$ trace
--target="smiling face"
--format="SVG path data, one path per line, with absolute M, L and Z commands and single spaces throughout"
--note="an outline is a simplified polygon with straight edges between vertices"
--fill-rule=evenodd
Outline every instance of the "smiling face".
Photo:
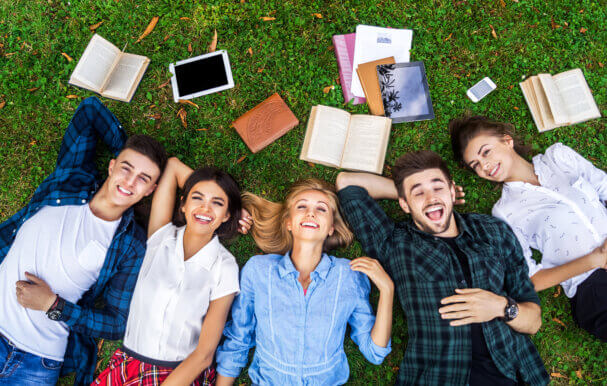
M 224 223 L 230 218 L 228 207 L 229 202 L 226 193 L 215 181 L 209 180 L 197 182 L 189 192 L 185 202 L 180 209 L 183 212 L 188 229 L 198 234 L 202 234 L 207 235 L 212 234 Z
M 449 237 L 453 237 L 457 235 L 457 228 L 453 216 L 453 205 L 455 198 L 455 190 L 452 181 L 448 180 L 444 173 L 438 167 L 421 171 L 410 175 L 405 178 L 403 182 L 405 197 L 399 198 L 399 204 L 404 211 L 411 214 L 412 218 L 418 229 L 437 236 Z
M 292 204 L 289 208 L 286 224 L 287 230 L 291 232 L 294 240 L 303 241 L 317 241 L 322 242 L 334 232 L 333 221 L 333 211 L 330 205 L 330 199 L 325 193 L 315 190 L 306 190 L 296 195 L 293 199 Z
M 104 185 L 107 190 L 109 199 L 114 205 L 127 208 L 137 203 L 144 197 L 152 193 L 156 187 L 156 183 L 160 174 L 160 170 L 156 163 L 155 163 L 146 156 L 132 149 L 126 149 L 121 152 L 117 158 L 110 161 L 108 169 L 108 177 Z
M 506 135 L 502 137 L 484 133 L 481 133 L 470 140 L 463 153 L 464 162 L 479 176 L 490 181 L 501 182 L 507 181 L 511 174 L 514 161 L 516 154 L 512 137 Z

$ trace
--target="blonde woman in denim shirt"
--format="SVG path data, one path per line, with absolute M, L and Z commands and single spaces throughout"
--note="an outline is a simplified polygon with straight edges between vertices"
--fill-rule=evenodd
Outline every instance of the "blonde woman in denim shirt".
M 323 252 L 328 245 L 343 246 L 351 243 L 353 236 L 339 213 L 336 195 L 332 187 L 320 180 L 308 179 L 292 186 L 284 203 L 274 203 L 248 193 L 243 196 L 243 204 L 253 217 L 252 235 L 261 249 L 274 254 L 253 256 L 245 265 L 241 274 L 241 291 L 234 301 L 231 319 L 224 330 L 225 340 L 216 353 L 218 378 L 217 385 L 231 385 L 247 363 L 249 348 L 256 347 L 253 360 L 248 370 L 248 374 L 253 384 L 292 385 L 341 385 L 349 379 L 349 368 L 343 345 L 347 325 L 351 325 L 351 337 L 369 362 L 379 365 L 391 350 L 390 343 L 394 286 L 390 278 L 377 261 L 366 257 L 349 260 L 328 255 Z M 380 292 L 376 318 L 368 299 L 370 288 L 369 278 L 378 288 Z

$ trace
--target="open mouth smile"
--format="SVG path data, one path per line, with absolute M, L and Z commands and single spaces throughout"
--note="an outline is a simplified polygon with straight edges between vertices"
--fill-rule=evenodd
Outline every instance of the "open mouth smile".
M 438 222 L 442 219 L 444 211 L 444 209 L 442 205 L 434 205 L 429 207 L 431 208 L 427 210 L 424 213 L 430 220 L 434 222 Z
M 213 220 L 213 218 L 205 215 L 194 215 L 194 217 L 196 221 L 197 222 L 204 225 L 211 223 Z
M 133 194 L 132 192 L 128 190 L 121 187 L 122 186 L 117 186 L 117 189 L 118 191 L 121 195 L 130 196 Z
M 494 177 L 496 175 L 500 168 L 500 164 L 498 163 L 489 174 L 490 177 Z
M 301 222 L 300 226 L 304 228 L 314 229 L 318 229 L 319 227 L 320 226 L 316 223 L 311 221 Z

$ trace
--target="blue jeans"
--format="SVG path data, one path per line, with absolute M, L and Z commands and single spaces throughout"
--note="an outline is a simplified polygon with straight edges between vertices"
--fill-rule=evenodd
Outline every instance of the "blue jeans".
M 55 385 L 59 377 L 62 362 L 40 357 L 23 351 L 15 347 L 7 338 L 0 334 L 0 385 Z

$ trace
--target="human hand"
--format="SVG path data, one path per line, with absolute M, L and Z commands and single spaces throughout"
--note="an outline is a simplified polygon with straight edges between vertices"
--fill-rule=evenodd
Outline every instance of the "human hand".
M 476 288 L 470 288 L 458 289 L 454 289 L 457 294 L 442 299 L 440 304 L 447 305 L 438 309 L 443 319 L 455 319 L 449 323 L 452 326 L 460 326 L 472 323 L 479 323 L 489 321 L 495 318 L 504 316 L 504 310 L 508 303 L 507 298 L 495 294 L 489 291 Z
M 593 262 L 593 266 L 597 268 L 607 269 L 607 238 L 601 245 L 594 249 L 591 253 Z
M 465 198 L 464 200 L 465 193 L 463 187 L 459 185 L 455 185 L 455 200 L 454 204 L 457 205 L 461 205 L 465 204 Z
M 16 293 L 18 302 L 24 307 L 27 308 L 47 312 L 56 300 L 57 295 L 53 292 L 45 281 L 25 271 L 25 275 L 28 281 L 21 280 L 16 282 Z
M 252 226 L 253 224 L 253 219 L 250 214 L 247 210 L 243 208 L 241 211 L 241 218 L 239 221 L 239 230 L 238 228 L 239 233 L 243 234 L 247 234 Z
M 378 288 L 380 292 L 387 291 L 394 291 L 394 284 L 389 276 L 377 260 L 367 257 L 360 257 L 351 261 L 350 264 L 351 269 L 366 274 L 369 278 Z

